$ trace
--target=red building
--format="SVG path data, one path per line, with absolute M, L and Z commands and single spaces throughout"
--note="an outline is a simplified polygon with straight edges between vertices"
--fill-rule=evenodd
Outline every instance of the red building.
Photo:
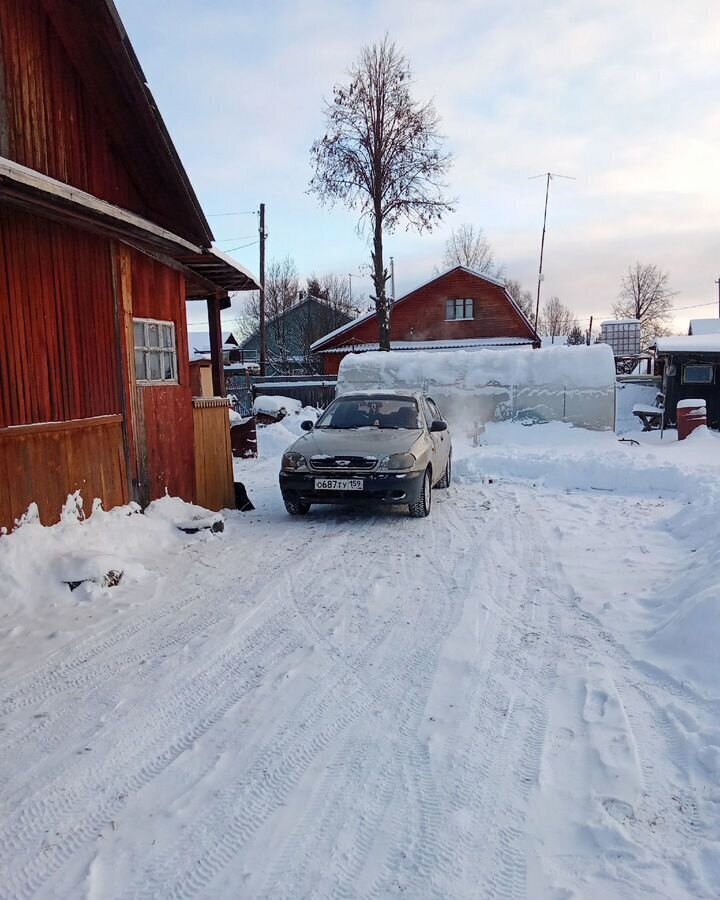
M 540 339 L 530 322 L 508 293 L 502 281 L 473 271 L 460 265 L 415 289 L 396 301 L 391 312 L 391 349 L 406 351 L 421 349 L 457 349 L 480 350 L 484 348 L 497 349 L 510 346 L 540 347 Z M 325 374 L 336 374 L 343 356 L 351 352 L 361 352 L 378 349 L 378 329 L 376 313 L 371 310 L 312 344 L 312 351 L 323 356 Z
M 215 506 L 233 502 L 230 461 L 216 446 L 229 447 L 226 400 L 193 400 L 190 383 L 185 305 L 188 299 L 206 300 L 214 349 L 214 394 L 223 395 L 220 309 L 229 305 L 228 291 L 257 288 L 254 278 L 230 259 L 210 249 L 212 234 L 161 118 L 112 0 L 0 0 L 0 527 L 10 528 L 31 502 L 37 502 L 43 523 L 55 521 L 68 494 L 79 489 L 88 507 L 96 496 L 108 507 L 134 499 L 144 504 L 166 492 Z

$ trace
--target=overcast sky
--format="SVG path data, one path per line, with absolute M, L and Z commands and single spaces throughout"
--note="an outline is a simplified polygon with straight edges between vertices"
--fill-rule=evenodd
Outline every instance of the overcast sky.
M 386 30 L 412 61 L 417 99 L 434 99 L 454 162 L 447 194 L 458 199 L 457 210 L 436 232 L 419 236 L 402 230 L 386 237 L 386 253 L 395 257 L 398 296 L 430 277 L 452 227 L 466 222 L 484 228 L 507 274 L 535 291 L 545 182 L 528 177 L 547 170 L 573 176 L 576 181 L 556 180 L 551 187 L 543 296 L 559 295 L 585 325 L 591 313 L 597 321 L 610 316 L 624 270 L 637 259 L 657 264 L 670 273 L 676 308 L 716 301 L 720 262 L 720 12 L 716 3 L 672 0 L 577 0 L 553 3 L 411 0 L 255 2 L 251 0 L 115 0 L 153 92 L 220 245 L 257 273 L 257 245 L 234 250 L 256 239 L 255 215 L 215 215 L 256 210 L 261 200 L 267 204 L 268 256 L 293 255 L 302 275 L 325 272 L 354 273 L 370 259 L 366 241 L 355 232 L 355 215 L 339 207 L 326 211 L 307 192 L 310 143 L 323 132 L 322 103 L 363 44 L 380 39 Z M 684 332 L 689 318 L 717 315 L 717 305 L 677 311 L 676 328 Z M 357 279 L 353 290 L 368 293 L 370 280 Z

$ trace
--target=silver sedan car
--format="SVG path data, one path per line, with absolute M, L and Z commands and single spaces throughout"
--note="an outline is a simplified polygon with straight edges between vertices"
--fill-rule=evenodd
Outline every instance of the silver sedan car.
M 425 394 L 401 391 L 346 393 L 335 399 L 316 423 L 303 422 L 302 427 L 307 433 L 290 446 L 283 456 L 279 479 L 286 510 L 292 515 L 307 514 L 312 503 L 335 503 L 374 502 L 389 505 L 407 505 L 412 517 L 425 517 L 431 512 L 432 487 L 447 488 L 451 478 L 452 454 L 451 439 L 447 424 L 433 400 Z

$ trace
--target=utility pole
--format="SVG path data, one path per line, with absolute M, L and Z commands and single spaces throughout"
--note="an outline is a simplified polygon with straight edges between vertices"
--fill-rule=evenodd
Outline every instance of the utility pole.
M 350 302 L 352 307 L 353 294 L 352 287 L 352 278 L 354 277 L 352 273 L 348 273 L 350 292 Z
M 537 288 L 536 309 L 534 327 L 536 331 L 538 327 L 540 299 L 541 284 L 543 280 L 543 264 L 544 244 L 546 232 L 546 226 L 549 191 L 549 184 L 552 179 L 558 177 L 572 180 L 576 180 L 570 176 L 559 175 L 555 173 L 547 172 L 536 176 L 532 176 L 529 180 L 543 177 L 546 178 L 546 189 L 544 211 L 543 225 L 541 241 L 540 258 Z
M 261 202 L 259 213 L 259 275 L 261 287 L 259 294 L 259 340 L 260 348 L 259 357 L 260 375 L 265 377 L 267 364 L 267 344 L 265 298 L 265 243 L 266 239 L 265 224 L 265 204 Z
M 587 345 L 589 346 L 591 343 L 592 338 L 593 320 L 593 316 L 590 316 L 589 329 L 588 328 L 587 339 Z
M 395 278 L 394 261 L 394 257 L 390 256 L 391 280 L 392 300 L 394 304 L 396 298 L 395 291 Z
M 718 285 L 718 313 L 720 317 L 720 278 L 714 282 Z

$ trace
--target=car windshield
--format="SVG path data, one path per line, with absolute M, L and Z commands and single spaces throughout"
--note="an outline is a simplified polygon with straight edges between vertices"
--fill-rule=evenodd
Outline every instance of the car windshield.
M 408 398 L 382 398 L 356 397 L 338 399 L 333 402 L 316 424 L 316 428 L 351 429 L 364 427 L 386 429 L 418 429 L 418 408 L 415 400 Z

